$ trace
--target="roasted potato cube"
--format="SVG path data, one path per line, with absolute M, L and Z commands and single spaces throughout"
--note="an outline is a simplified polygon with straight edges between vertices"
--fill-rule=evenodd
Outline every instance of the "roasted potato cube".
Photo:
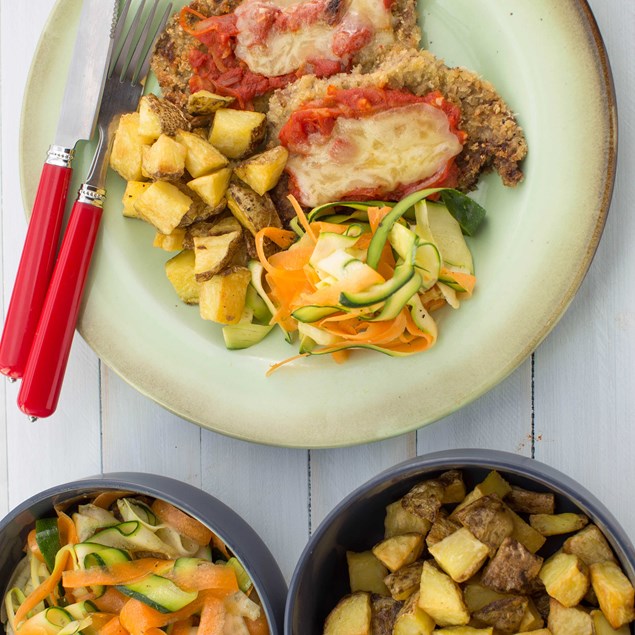
M 545 628 L 540 628 L 536 630 L 527 631 L 523 631 L 516 634 L 517 635 L 553 635 L 549 629 Z
M 626 624 L 617 629 L 613 629 L 601 611 L 595 610 L 590 613 L 592 618 L 594 627 L 594 635 L 631 635 L 631 628 Z
M 505 503 L 513 510 L 520 513 L 535 514 L 543 513 L 552 515 L 555 511 L 555 494 L 546 492 L 535 492 L 512 486 L 511 492 L 505 498 Z
M 423 563 L 418 561 L 401 568 L 385 577 L 384 582 L 391 596 L 396 600 L 402 601 L 407 599 L 419 589 L 421 574 Z
M 436 480 L 428 480 L 414 486 L 401 500 L 402 506 L 408 511 L 427 520 L 432 523 L 436 520 L 444 495 L 444 486 Z
M 566 540 L 563 544 L 563 549 L 565 553 L 575 554 L 588 565 L 600 562 L 609 561 L 616 562 L 615 557 L 608 542 L 600 530 L 596 525 L 591 524 Z
M 149 141 L 157 139 L 163 134 L 173 136 L 180 130 L 189 130 L 189 124 L 187 119 L 180 109 L 169 101 L 158 98 L 156 95 L 149 94 L 142 97 L 139 104 L 139 133 Z
M 508 536 L 503 542 L 492 560 L 485 566 L 481 579 L 482 584 L 502 593 L 513 592 L 522 592 L 527 586 L 539 573 L 544 558 L 531 554 L 520 542 Z
M 461 528 L 461 525 L 453 520 L 445 516 L 443 511 L 441 510 L 431 527 L 426 537 L 426 543 L 429 548 L 435 544 L 436 544 Z
M 417 592 L 408 599 L 398 614 L 393 629 L 393 635 L 431 635 L 435 627 L 435 624 L 432 618 L 419 607 L 419 593 Z
M 606 562 L 595 563 L 590 565 L 591 582 L 599 603 L 600 609 L 612 627 L 617 630 L 623 625 L 635 619 L 635 592 L 630 581 L 615 562 L 605 561 Z
M 124 194 L 122 198 L 123 208 L 123 216 L 130 218 L 136 218 L 143 219 L 137 210 L 136 211 L 135 204 L 136 200 L 151 184 L 147 182 L 137 181 L 128 181 Z
M 371 624 L 371 631 L 372 635 L 392 635 L 397 615 L 402 607 L 402 603 L 397 601 L 390 597 L 384 597 L 380 595 L 371 595 L 371 609 L 372 613 Z
M 179 251 L 184 249 L 183 244 L 185 236 L 185 230 L 181 228 L 177 228 L 167 235 L 157 232 L 153 242 L 153 246 L 160 248 L 166 251 Z
M 514 524 L 513 533 L 512 531 L 511 537 L 515 539 L 526 547 L 531 553 L 535 553 L 543 546 L 547 539 L 540 533 L 534 529 L 512 510 L 509 510 Z
M 199 221 L 189 226 L 185 229 L 184 248 L 194 250 L 194 237 L 215 236 L 232 232 L 238 231 L 242 232 L 242 227 L 232 214 L 229 216 L 220 218 L 209 221 Z
M 230 233 L 214 236 L 194 237 L 195 271 L 197 282 L 204 282 L 227 267 L 232 260 L 233 255 L 242 243 L 241 239 L 242 235 L 241 231 L 230 232 Z
M 473 619 L 493 627 L 498 630 L 508 633 L 515 633 L 519 628 L 527 609 L 528 601 L 526 597 L 512 595 L 507 597 L 502 598 L 488 604 L 472 614 Z
M 513 520 L 509 511 L 496 494 L 491 494 L 479 498 L 469 505 L 463 508 L 456 514 L 456 518 L 477 538 L 489 547 L 491 557 L 504 539 L 512 534 L 514 526 Z
M 159 181 L 154 183 L 143 192 L 135 201 L 135 208 L 142 217 L 156 227 L 161 233 L 169 234 L 177 227 L 192 205 L 192 199 L 183 193 L 173 184 L 166 182 Z
M 139 181 L 143 180 L 142 169 L 142 156 L 146 141 L 139 133 L 139 113 L 128 113 L 121 116 L 117 128 L 110 157 L 110 167 L 118 173 L 125 181 Z
M 235 174 L 261 196 L 274 187 L 278 182 L 286 164 L 288 156 L 288 152 L 284 146 L 276 146 L 276 147 L 246 159 L 235 168 Z
M 409 534 L 404 534 L 385 539 L 373 547 L 372 551 L 375 556 L 392 572 L 412 563 L 418 559 L 422 552 L 424 547 L 424 540 L 422 535 L 411 533 Z
M 400 499 L 386 507 L 386 514 L 384 522 L 384 537 L 387 538 L 406 533 L 419 533 L 425 536 L 428 532 L 431 526 L 430 522 L 406 510 L 402 505 Z
M 489 547 L 478 540 L 467 528 L 463 527 L 450 535 L 440 542 L 429 548 L 430 553 L 442 569 L 456 582 L 463 582 L 469 579 L 478 571 L 489 555 Z
M 179 180 L 184 173 L 187 150 L 183 145 L 171 137 L 162 134 L 152 146 L 143 148 L 142 159 L 142 173 L 144 177 L 154 180 L 173 181 Z
M 593 621 L 590 615 L 584 611 L 578 608 L 568 608 L 563 606 L 553 598 L 550 601 L 550 608 L 548 620 L 548 628 L 552 635 L 593 635 Z
M 463 501 L 466 495 L 466 490 L 462 475 L 462 473 L 458 470 L 450 470 L 440 475 L 436 480 L 443 486 L 443 493 L 442 504 L 450 504 L 459 503 Z
M 230 183 L 227 192 L 227 204 L 230 210 L 243 226 L 254 236 L 263 228 L 271 226 L 281 228 L 282 224 L 273 203 L 268 195 L 260 196 L 249 187 L 235 183 Z
M 223 324 L 235 324 L 239 322 L 243 313 L 248 285 L 251 278 L 249 270 L 244 267 L 230 267 L 200 285 L 199 304 L 201 318 Z
M 200 285 L 196 280 L 194 269 L 194 252 L 189 250 L 184 250 L 169 260 L 165 264 L 165 271 L 168 279 L 174 288 L 181 300 L 187 304 L 198 304 L 199 300 Z
M 547 593 L 565 607 L 572 607 L 577 605 L 582 599 L 586 593 L 589 585 L 588 567 L 577 556 L 560 552 L 545 561 L 540 571 L 539 575 L 545 586 Z
M 329 614 L 326 620 L 323 633 L 326 635 L 371 635 L 371 622 L 372 618 L 371 603 L 371 597 L 369 593 L 359 592 L 347 596 L 342 599 Z
M 471 626 L 460 626 L 456 627 L 444 628 L 433 631 L 433 634 L 440 635 L 493 635 L 494 629 L 490 627 L 486 628 L 478 628 Z
M 518 628 L 519 631 L 528 631 L 540 629 L 544 626 L 544 621 L 541 615 L 532 599 L 528 597 L 528 605 L 522 620 Z
M 502 499 L 510 493 L 512 489 L 510 484 L 495 470 L 492 470 L 480 485 L 478 486 L 483 495 L 496 494 Z
M 192 115 L 208 115 L 213 113 L 220 108 L 224 108 L 234 102 L 234 98 L 218 95 L 205 90 L 201 90 L 189 95 L 186 108 L 188 113 Z
M 185 161 L 185 167 L 190 175 L 195 179 L 227 165 L 228 159 L 215 148 L 215 147 L 195 133 L 180 131 L 176 136 L 176 140 L 184 146 L 187 150 L 187 155 Z
M 506 595 L 495 591 L 477 582 L 467 584 L 463 590 L 464 600 L 469 611 L 473 613 L 498 600 L 509 597 Z
M 221 203 L 225 197 L 232 172 L 230 168 L 224 168 L 207 175 L 199 177 L 193 180 L 189 181 L 187 185 L 200 196 L 203 201 L 212 207 L 215 207 Z
M 359 553 L 348 551 L 346 555 L 348 567 L 350 587 L 351 592 L 364 591 L 381 595 L 386 597 L 390 594 L 389 590 L 384 582 L 384 578 L 388 575 L 388 570 L 376 557 L 371 551 L 359 552 Z
M 215 113 L 208 141 L 227 157 L 234 159 L 240 159 L 254 152 L 263 140 L 266 132 L 266 116 L 262 113 L 258 112 L 220 108 Z
M 589 520 L 585 515 L 573 513 L 564 513 L 560 514 L 533 514 L 529 516 L 530 526 L 544 536 L 551 536 L 574 532 L 583 528 L 588 524 Z
M 419 607 L 424 611 L 440 626 L 466 625 L 471 618 L 463 599 L 461 589 L 450 577 L 438 569 L 431 563 L 426 561 L 423 565 L 419 596 Z
M 479 498 L 491 494 L 497 494 L 501 500 L 511 491 L 511 487 L 507 481 L 496 471 L 491 471 L 485 479 L 470 492 L 467 495 L 462 502 L 461 501 L 450 516 L 450 518 L 454 518 L 459 511 Z

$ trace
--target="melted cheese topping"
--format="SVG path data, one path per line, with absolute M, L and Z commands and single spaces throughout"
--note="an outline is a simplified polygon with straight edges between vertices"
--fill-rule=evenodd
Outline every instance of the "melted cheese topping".
M 412 184 L 432 176 L 445 166 L 446 162 L 461 152 L 462 146 L 456 136 L 450 131 L 447 116 L 440 110 L 423 102 L 387 110 L 361 119 L 339 117 L 328 139 L 310 138 L 311 145 L 307 155 L 291 154 L 286 167 L 294 178 L 304 205 L 312 207 L 338 199 L 358 189 L 379 188 L 386 193 L 396 190 L 398 186 Z
M 269 77 L 284 75 L 295 71 L 313 59 L 340 61 L 344 59 L 333 52 L 333 40 L 336 33 L 353 34 L 360 29 L 369 29 L 375 38 L 379 37 L 382 42 L 393 41 L 390 11 L 385 7 L 383 0 L 349 0 L 337 24 L 331 26 L 321 21 L 304 25 L 292 32 L 272 31 L 265 42 L 261 44 L 254 43 L 253 30 L 258 18 L 272 6 L 291 10 L 300 2 L 287 0 L 246 0 L 236 10 L 238 35 L 235 53 L 238 58 L 245 62 L 251 71 Z
M 294 32 L 277 33 L 269 37 L 265 46 L 259 45 L 248 47 L 241 46 L 241 33 L 238 37 L 238 43 L 235 50 L 236 56 L 244 61 L 252 72 L 271 77 L 282 75 L 295 71 L 309 60 L 317 57 L 337 61 L 337 56 L 332 52 L 331 47 L 333 32 L 331 28 L 322 24 L 314 24 Z

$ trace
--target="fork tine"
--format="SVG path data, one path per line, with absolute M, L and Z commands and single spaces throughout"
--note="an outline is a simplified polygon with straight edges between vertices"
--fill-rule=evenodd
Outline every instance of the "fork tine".
M 135 37 L 145 5 L 146 0 L 141 0 L 134 17 L 127 32 L 121 49 L 114 61 L 114 74 L 118 76 L 122 82 L 123 80 L 124 71 L 127 67 L 131 49 L 136 38 Z
M 121 36 L 132 0 L 127 0 L 118 17 L 113 39 L 116 48 L 120 44 L 120 40 Z
M 172 2 L 166 8 L 159 24 L 152 38 L 151 44 L 142 62 L 142 65 L 138 73 L 137 78 L 141 81 L 148 73 L 151 59 L 155 44 L 157 39 L 164 29 L 172 10 Z
M 120 53 L 120 49 L 123 31 L 132 0 L 127 0 L 118 17 L 113 36 L 113 48 L 107 76 L 110 77 L 113 72 Z
M 131 79 L 133 84 L 136 83 L 139 73 L 141 62 L 144 58 L 145 51 L 148 41 L 148 36 L 158 5 L 159 0 L 154 0 L 154 4 L 152 6 L 149 14 L 146 18 L 144 22 L 143 28 L 129 64 L 126 75 Z

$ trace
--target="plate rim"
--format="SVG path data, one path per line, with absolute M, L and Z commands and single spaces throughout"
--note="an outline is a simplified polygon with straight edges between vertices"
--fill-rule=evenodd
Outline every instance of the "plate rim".
M 615 88 L 609 57 L 598 25 L 588 0 L 568 0 L 570 6 L 577 11 L 584 28 L 592 55 L 595 62 L 593 70 L 602 88 L 602 95 L 606 100 L 605 116 L 602 123 L 608 135 L 605 162 L 605 175 L 602 184 L 600 205 L 593 210 L 597 213 L 597 218 L 583 254 L 582 250 L 570 283 L 559 303 L 554 304 L 549 316 L 531 338 L 495 372 L 490 373 L 488 380 L 477 386 L 460 400 L 445 405 L 441 413 L 428 416 L 424 413 L 421 418 L 377 436 L 341 441 L 329 439 L 324 443 L 306 443 L 293 439 L 281 442 L 268 439 L 263 435 L 233 432 L 192 416 L 171 406 L 168 402 L 144 387 L 137 377 L 130 377 L 120 363 L 92 340 L 80 318 L 77 330 L 102 362 L 135 390 L 175 415 L 208 430 L 233 438 L 270 446 L 303 449 L 322 449 L 353 446 L 392 438 L 409 433 L 443 419 L 478 399 L 504 380 L 531 355 L 562 318 L 576 295 L 590 267 L 606 224 L 615 185 L 618 144 L 618 118 Z M 19 142 L 19 167 L 21 196 L 28 219 L 33 199 L 28 190 L 23 158 L 26 144 L 25 125 L 29 94 L 38 71 L 36 62 L 46 44 L 40 35 L 27 77 L 20 119 Z M 74 0 L 56 0 L 43 29 L 42 34 L 46 33 L 59 15 L 60 11 Z

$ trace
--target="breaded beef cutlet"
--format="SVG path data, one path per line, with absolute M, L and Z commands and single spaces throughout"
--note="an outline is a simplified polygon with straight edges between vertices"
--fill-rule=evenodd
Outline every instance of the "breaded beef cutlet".
M 152 69 L 157 78 L 164 97 L 181 106 L 185 104 L 190 93 L 190 80 L 195 72 L 192 67 L 192 50 L 207 52 L 207 47 L 198 39 L 184 30 L 181 24 L 181 14 L 177 13 L 170 20 L 164 32 L 158 40 L 152 60 Z M 416 0 L 393 0 L 389 14 L 389 32 L 381 31 L 362 44 L 348 56 L 344 53 L 346 68 L 335 69 L 332 64 L 321 67 L 317 74 L 325 77 L 357 66 L 362 72 L 369 71 L 394 45 L 418 48 L 421 35 L 417 23 Z M 207 17 L 231 14 L 242 4 L 241 0 L 196 0 L 188 6 L 194 13 L 188 13 L 185 17 L 188 21 L 196 14 Z M 344 47 L 351 46 L 356 36 L 354 30 L 349 32 L 347 13 L 353 0 L 324 0 L 329 13 L 331 13 L 333 26 L 342 28 Z M 265 111 L 269 92 L 262 98 L 255 99 L 248 107 L 254 106 Z M 367 0 L 363 6 L 384 6 L 384 0 Z M 321 0 L 313 0 L 305 5 L 318 4 Z M 316 72 L 309 64 L 306 72 Z M 221 87 L 216 86 L 215 92 L 223 93 Z M 293 79 L 305 72 L 301 69 Z M 281 81 L 273 89 L 286 84 Z
M 270 101 L 268 115 L 270 144 L 277 143 L 279 131 L 293 113 L 308 101 L 323 98 L 329 86 L 345 89 L 372 87 L 406 90 L 417 95 L 424 95 L 432 91 L 440 91 L 447 100 L 459 106 L 462 114 L 459 127 L 468 134 L 463 149 L 455 160 L 459 170 L 457 188 L 467 191 L 475 188 L 480 174 L 493 169 L 497 171 L 506 186 L 514 186 L 524 178 L 519 165 L 527 153 L 527 145 L 523 132 L 510 109 L 491 84 L 474 73 L 463 68 L 450 68 L 430 52 L 403 48 L 393 50 L 373 72 L 364 75 L 357 69 L 348 74 L 341 74 L 325 79 L 308 76 L 303 77 L 293 84 L 275 93 Z

